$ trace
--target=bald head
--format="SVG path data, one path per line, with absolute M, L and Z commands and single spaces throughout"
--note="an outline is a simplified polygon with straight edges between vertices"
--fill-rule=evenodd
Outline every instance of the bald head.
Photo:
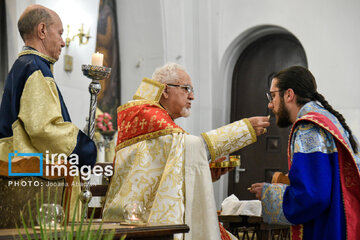
M 18 22 L 18 26 L 21 36 L 25 43 L 25 45 L 33 48 L 39 52 L 44 54 L 50 57 L 56 61 L 58 60 L 62 49 L 65 45 L 65 44 L 62 38 L 63 30 L 62 22 L 59 16 L 52 10 L 40 5 L 29 5 L 23 13 L 20 18 Z
M 27 7 L 20 17 L 18 22 L 18 26 L 19 32 L 21 36 L 24 41 L 27 39 L 31 38 L 34 34 L 38 25 L 42 22 L 43 24 L 44 22 L 46 26 L 50 26 L 53 22 L 53 17 L 58 15 L 55 12 L 45 7 L 40 5 L 35 4 Z

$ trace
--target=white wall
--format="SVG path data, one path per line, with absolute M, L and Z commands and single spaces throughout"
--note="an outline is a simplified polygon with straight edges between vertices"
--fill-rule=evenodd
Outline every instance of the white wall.
M 6 7 L 6 14 L 7 28 L 8 59 L 8 63 L 9 69 L 17 58 L 17 54 L 20 52 L 23 45 L 23 42 L 18 32 L 17 23 L 19 17 L 28 5 L 32 4 L 35 2 L 32 0 L 7 0 L 5 1 Z
M 164 57 L 164 51 L 162 34 L 161 11 L 160 1 L 156 0 L 150 0 L 146 1 L 138 0 L 125 0 L 121 1 L 117 1 L 117 10 L 118 26 L 120 49 L 121 75 L 122 82 L 121 87 L 121 94 L 122 104 L 132 99 L 132 97 L 136 91 L 139 84 L 144 77 L 150 78 L 153 71 L 156 67 L 162 64 Z

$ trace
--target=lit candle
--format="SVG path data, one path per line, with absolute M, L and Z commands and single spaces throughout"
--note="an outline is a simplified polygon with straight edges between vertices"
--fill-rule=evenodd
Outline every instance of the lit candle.
M 97 53 L 93 53 L 92 58 L 92 65 L 103 66 L 103 54 L 99 53 L 98 51 Z
M 131 221 L 137 221 L 140 219 L 136 217 L 135 214 L 132 214 L 130 218 Z

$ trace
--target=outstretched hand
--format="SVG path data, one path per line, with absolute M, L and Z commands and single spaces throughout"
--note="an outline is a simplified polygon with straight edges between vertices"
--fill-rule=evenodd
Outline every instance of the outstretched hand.
M 267 129 L 266 128 L 270 126 L 270 119 L 269 121 L 270 116 L 258 116 L 249 118 L 248 119 L 253 127 L 257 136 L 259 136 L 266 133 L 267 131 Z
M 214 182 L 220 179 L 221 176 L 234 169 L 233 167 L 228 167 L 230 168 L 210 168 L 212 180 Z M 227 158 L 225 157 L 221 157 L 217 159 L 216 158 L 215 162 L 221 162 L 225 160 Z
M 262 183 L 256 183 L 252 184 L 250 188 L 248 189 L 250 192 L 255 194 L 257 199 L 261 200 L 262 192 L 264 184 L 264 182 Z

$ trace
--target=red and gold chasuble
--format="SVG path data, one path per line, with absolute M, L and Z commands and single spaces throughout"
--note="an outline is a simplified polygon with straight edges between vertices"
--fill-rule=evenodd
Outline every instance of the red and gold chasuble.
M 118 109 L 117 121 L 118 125 L 118 134 L 116 152 L 120 149 L 138 142 L 174 133 L 184 133 L 184 130 L 174 123 L 167 111 L 160 106 L 157 102 L 144 100 L 136 100 L 121 106 Z
M 220 235 L 211 178 L 205 146 L 202 138 L 188 134 L 173 121 L 168 113 L 159 103 L 165 85 L 156 81 L 144 78 L 133 98 L 135 100 L 119 107 L 117 116 L 118 134 L 114 167 L 114 174 L 108 190 L 103 215 L 104 220 L 117 221 L 122 220 L 120 209 L 128 203 L 142 201 L 147 206 L 147 221 L 157 223 L 172 223 L 177 224 L 185 222 L 192 229 L 186 238 L 199 239 L 219 239 Z M 248 119 L 244 119 L 217 129 L 202 134 L 206 142 L 213 160 L 219 156 L 226 155 L 256 141 L 256 134 Z M 231 239 L 222 227 L 221 235 L 222 239 Z M 183 235 L 174 237 L 176 239 L 183 239 Z
M 334 138 L 338 152 L 338 156 L 340 171 L 340 178 L 343 202 L 344 203 L 346 224 L 347 239 L 352 240 L 358 239 L 360 235 L 360 175 L 354 158 L 353 152 L 344 139 L 339 130 L 332 121 L 322 114 L 315 112 L 310 112 L 297 120 L 291 130 L 289 138 L 288 151 L 288 160 L 289 170 L 291 167 L 291 160 L 290 143 L 296 124 L 301 121 L 309 121 L 331 133 Z M 291 228 L 291 240 L 299 240 L 303 239 L 303 225 L 293 225 Z

